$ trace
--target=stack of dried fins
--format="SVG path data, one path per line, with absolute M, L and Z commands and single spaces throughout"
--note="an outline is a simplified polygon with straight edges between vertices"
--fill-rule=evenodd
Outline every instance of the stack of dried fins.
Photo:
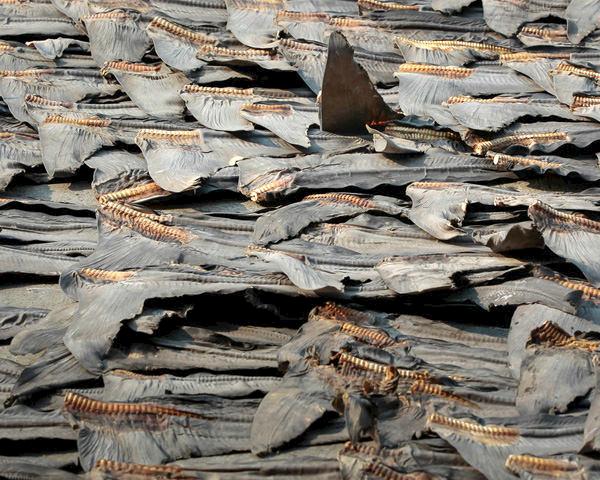
M 416 480 L 600 479 L 600 0 L 0 0 L 0 479 L 121 480 L 179 479 Z

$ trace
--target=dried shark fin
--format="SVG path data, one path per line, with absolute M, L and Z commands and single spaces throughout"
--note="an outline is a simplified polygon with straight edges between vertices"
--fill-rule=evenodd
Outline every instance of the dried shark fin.
M 9 402 L 19 401 L 26 398 L 60 388 L 63 388 L 83 382 L 93 380 L 98 375 L 92 374 L 82 367 L 77 360 L 64 345 L 59 337 L 58 342 L 49 348 L 33 363 L 23 370 L 12 390 Z
M 491 98 L 481 98 L 466 96 L 455 96 L 448 98 L 444 104 L 461 125 L 471 129 L 491 131 L 496 131 L 509 125 L 523 117 L 556 117 L 568 120 L 578 120 L 567 106 L 563 105 L 551 95 L 543 94 L 534 94 L 530 96 L 523 95 L 509 96 L 502 95 Z
M 278 52 L 288 61 L 291 66 L 297 70 L 298 74 L 310 89 L 317 95 L 321 89 L 323 82 L 325 67 L 325 45 L 309 42 L 302 42 L 290 39 L 282 39 L 279 44 L 278 48 Z
M 247 250 L 249 255 L 256 256 L 285 274 L 298 287 L 305 290 L 318 290 L 331 289 L 339 291 L 343 291 L 343 287 L 338 275 L 314 268 L 305 262 L 291 255 L 287 255 L 281 252 L 273 251 L 269 249 L 255 246 L 250 246 Z
M 182 72 L 174 71 L 163 65 L 148 65 L 141 63 L 120 62 L 107 62 L 101 71 L 103 75 L 112 74 L 122 86 L 124 90 L 136 105 L 151 116 L 162 118 L 177 118 L 183 115 L 185 108 L 184 102 L 179 95 L 181 88 L 188 83 L 188 79 Z M 147 94 L 153 91 L 153 95 Z
M 85 52 L 89 52 L 90 44 L 87 42 L 69 38 L 58 38 L 54 39 L 40 40 L 37 41 L 27 42 L 27 46 L 33 46 L 43 57 L 53 60 L 63 56 L 65 50 L 75 47 Z
M 4 306 L 0 308 L 0 340 L 7 340 L 12 338 L 26 328 L 36 324 L 44 318 L 47 314 L 48 310 L 40 308 L 25 308 Z
M 335 31 L 342 33 L 351 46 L 360 48 L 370 53 L 377 54 L 377 53 L 398 55 L 398 52 L 394 45 L 394 38 L 393 31 L 386 27 L 384 23 L 380 26 L 372 20 L 334 16 L 329 20 L 325 30 L 325 38 Z
M 77 171 L 84 161 L 104 146 L 111 146 L 113 142 L 106 129 L 110 124 L 110 120 L 93 117 L 77 118 L 77 116 L 49 115 L 39 126 L 40 140 L 42 148 L 42 159 L 47 172 L 51 177 L 58 176 L 69 176 Z
M 428 424 L 431 429 L 455 448 L 467 462 L 483 473 L 487 478 L 495 480 L 513 478 L 504 467 L 505 463 L 510 455 L 527 453 L 534 455 L 550 455 L 576 451 L 580 445 L 584 419 L 580 416 L 552 416 L 546 415 L 499 419 L 503 424 L 493 424 L 493 420 L 488 420 L 482 425 L 479 421 L 465 420 L 434 413 L 428 417 Z
M 585 424 L 583 439 L 583 444 L 581 452 L 597 452 L 600 448 L 599 434 L 600 410 L 600 396 L 596 394 L 593 400 L 592 400 Z
M 31 462 L 28 458 L 16 457 L 14 458 L 8 457 L 7 461 L 3 461 L 1 465 L 3 475 L 8 476 L 5 478 L 44 478 L 50 480 L 77 480 L 78 475 L 62 469 L 51 467 L 47 465 L 37 465 Z
M 8 132 L 0 131 L 0 192 L 5 189 L 15 176 L 25 171 L 30 168 L 36 167 L 42 164 L 40 141 L 35 135 L 15 132 Z
M 72 440 L 75 435 L 59 411 L 39 411 L 24 405 L 15 405 L 0 412 L 0 440 L 6 440 L 15 441 L 20 440 L 51 439 Z M 3 477 L 6 472 L 5 468 L 0 462 L 0 471 Z M 13 478 L 23 478 L 22 476 L 12 477 Z
M 559 0 L 552 0 L 545 2 L 541 2 L 519 1 L 509 2 L 501 0 L 485 0 L 482 2 L 483 6 L 484 17 L 488 25 L 495 31 L 507 36 L 515 35 L 521 25 L 527 22 L 532 22 L 551 15 L 561 18 L 565 18 L 565 8 L 567 2 Z
M 193 187 L 230 165 L 243 155 L 283 155 L 298 152 L 295 148 L 270 133 L 258 132 L 248 136 L 235 136 L 229 133 L 210 130 L 171 130 L 141 129 L 135 140 L 146 158 L 149 172 L 155 182 L 168 191 L 179 192 Z
M 26 95 L 25 99 L 25 108 L 29 116 L 39 125 L 50 115 L 57 115 L 66 114 L 86 116 L 97 116 L 108 117 L 111 119 L 129 119 L 133 118 L 142 119 L 148 115 L 131 101 L 126 101 L 114 103 L 103 103 L 71 102 L 50 100 L 36 95 Z
M 150 3 L 154 9 L 163 15 L 176 21 L 188 24 L 204 24 L 208 23 L 223 24 L 227 21 L 228 13 L 227 15 L 226 5 L 224 0 L 214 0 L 206 1 L 190 0 L 173 2 L 172 0 L 150 0 Z
M 549 73 L 554 85 L 555 96 L 562 102 L 566 104 L 570 104 L 574 103 L 578 93 L 583 92 L 589 94 L 596 94 L 600 93 L 600 73 L 593 69 L 579 67 L 566 62 L 561 62 L 553 69 Z
M 27 113 L 25 102 L 26 95 L 37 95 L 49 100 L 73 102 L 82 100 L 89 97 L 113 95 L 120 90 L 120 86 L 101 77 L 98 72 L 90 69 L 82 69 L 51 68 L 47 69 L 36 69 L 9 71 L 1 71 L 0 76 L 0 92 L 12 115 L 18 120 L 35 125 L 35 120 Z
M 310 370 L 305 374 L 299 374 L 300 372 L 289 373 L 278 388 L 270 391 L 258 407 L 253 422 L 251 432 L 251 449 L 254 454 L 264 455 L 286 444 L 302 435 L 314 423 L 327 414 L 335 411 L 332 404 L 333 396 L 327 383 L 317 375 L 315 371 Z
M 155 182 L 163 188 L 172 192 L 179 192 L 193 187 L 221 168 L 227 166 L 228 161 L 217 155 L 209 155 L 200 130 L 180 131 L 163 131 L 146 129 L 139 131 L 136 140 L 147 162 L 149 172 Z
M 322 84 L 320 113 L 322 130 L 338 133 L 364 133 L 365 125 L 382 123 L 399 117 L 385 102 L 373 85 L 365 69 L 353 59 L 354 50 L 342 34 L 337 31 L 330 35 L 327 62 Z
M 496 276 L 500 276 L 503 272 L 524 266 L 521 262 L 504 256 L 486 253 L 459 253 L 455 255 L 440 254 L 393 258 L 382 262 L 376 269 L 390 289 L 400 294 L 413 294 L 442 289 L 450 289 L 457 288 L 457 284 L 466 279 L 475 283 L 481 280 L 492 279 Z M 470 278 L 470 273 L 478 273 L 479 277 Z
M 573 100 L 571 104 L 571 109 L 575 115 L 579 115 L 591 118 L 597 121 L 600 121 L 600 95 L 577 94 L 573 95 Z
M 546 244 L 554 253 L 567 259 L 579 267 L 590 282 L 598 285 L 600 281 L 600 260 L 596 254 L 600 246 L 600 223 L 580 215 L 568 213 L 557 210 L 539 201 L 530 206 L 528 212 L 535 225 L 542 235 Z
M 593 395 L 596 382 L 592 361 L 592 357 L 589 352 L 573 348 L 550 348 L 545 346 L 540 348 L 528 348 L 521 368 L 516 405 L 521 414 L 531 414 L 553 412 L 564 413 L 576 406 L 585 406 Z M 549 377 L 556 380 L 548 383 Z
M 106 61 L 121 60 L 139 62 L 146 52 L 150 49 L 151 41 L 146 32 L 138 24 L 138 15 L 132 14 L 125 11 L 114 10 L 86 16 L 82 18 L 90 39 L 91 54 L 98 65 L 103 65 Z
M 367 131 L 373 135 L 373 142 L 375 151 L 379 152 L 404 154 L 426 152 L 435 149 L 442 149 L 452 153 L 466 151 L 466 147 L 462 142 L 459 134 L 451 131 L 426 128 L 410 127 L 393 123 L 385 126 L 385 130 L 381 131 L 367 126 Z
M 250 424 L 255 408 L 252 402 L 240 402 L 238 407 L 234 401 L 207 400 L 194 409 L 157 403 L 110 403 L 96 400 L 69 392 L 65 397 L 62 413 L 71 424 L 78 427 L 78 446 L 82 467 L 88 471 L 102 458 L 120 461 L 149 464 L 157 464 L 193 456 L 213 455 L 246 450 L 250 439 Z
M 550 74 L 562 61 L 569 58 L 569 54 L 550 52 L 552 53 L 540 52 L 516 52 L 518 53 L 504 54 L 499 57 L 502 64 L 528 77 L 545 91 L 555 96 L 559 95 L 558 94 L 555 87 L 554 77 Z
M 256 223 L 253 234 L 253 241 L 260 245 L 275 243 L 295 236 L 308 226 L 315 223 L 342 217 L 352 217 L 368 211 L 375 211 L 384 212 L 391 215 L 398 215 L 406 213 L 399 201 L 390 197 L 361 195 L 338 192 L 330 192 L 321 194 L 309 195 L 300 201 L 267 213 L 259 218 Z
M 478 60 L 496 60 L 500 54 L 512 52 L 512 49 L 501 45 L 485 41 L 465 41 L 460 38 L 448 40 L 435 37 L 424 39 L 413 38 L 402 35 L 395 38 L 396 44 L 401 51 L 406 61 L 413 63 L 422 63 L 440 65 L 448 65 L 463 66 Z
M 211 129 L 227 131 L 253 130 L 254 126 L 251 122 L 240 116 L 240 107 L 254 99 L 253 89 L 223 88 L 207 87 L 188 84 L 183 87 L 180 94 L 191 114 L 203 125 Z
M 144 398 L 148 398 L 172 395 L 181 396 L 190 396 L 203 394 L 234 398 L 247 396 L 257 392 L 266 392 L 277 387 L 282 380 L 278 377 L 269 376 L 219 375 L 208 373 L 193 374 L 186 376 L 176 376 L 169 374 L 162 374 L 154 375 L 137 373 L 119 369 L 103 375 L 105 386 L 103 398 L 118 401 L 137 401 Z
M 409 215 L 411 221 L 431 235 L 441 240 L 449 240 L 463 235 L 464 231 L 461 227 L 466 214 L 469 201 L 464 192 L 449 190 L 448 185 L 429 182 L 416 182 L 407 187 L 407 193 L 413 203 Z
M 600 28 L 600 3 L 596 0 L 572 0 L 566 9 L 565 14 L 567 21 L 567 27 L 569 40 L 574 43 L 581 43 L 582 40 L 593 31 Z
M 287 10 L 280 10 L 275 19 L 280 31 L 288 33 L 292 38 L 309 41 L 324 43 L 325 39 L 325 30 L 330 19 L 330 15 L 325 12 L 306 12 Z
M 568 335 L 573 335 L 577 332 L 583 331 L 590 332 L 600 332 L 600 326 L 577 316 L 540 304 L 531 304 L 529 305 L 520 305 L 515 311 L 512 318 L 508 338 L 508 352 L 510 367 L 514 377 L 518 378 L 522 370 L 521 366 L 526 357 L 527 343 L 533 331 L 541 326 L 546 322 L 550 322 L 564 331 Z M 560 288 L 548 280 L 542 288 L 556 297 L 560 294 Z M 539 278 L 537 283 L 544 285 Z
M 186 72 L 203 68 L 206 62 L 196 58 L 196 50 L 199 45 L 216 45 L 219 40 L 203 33 L 188 29 L 160 17 L 155 17 L 149 24 L 146 31 L 153 43 L 158 56 L 168 65 L 173 68 Z
M 253 48 L 273 48 L 276 44 L 276 36 L 278 28 L 275 21 L 278 11 L 283 8 L 284 2 L 280 0 L 259 1 L 237 0 L 226 0 L 228 17 L 227 22 L 227 29 L 232 32 L 241 43 Z
M 291 144 L 309 148 L 311 144 L 308 134 L 309 126 L 318 124 L 319 121 L 316 108 L 302 106 L 297 104 L 274 102 L 269 103 L 263 102 L 261 103 L 252 103 L 243 105 L 240 110 L 241 117 L 253 123 L 264 127 L 271 131 L 279 137 Z
M 404 115 L 414 115 L 433 119 L 442 126 L 448 126 L 460 132 L 460 125 L 447 108 L 442 106 L 450 97 L 459 96 L 486 96 L 502 94 L 518 94 L 539 92 L 541 88 L 528 78 L 506 67 L 485 64 L 473 67 L 442 66 L 423 64 L 406 63 L 399 66 L 395 75 L 398 79 L 399 86 L 403 94 L 398 97 L 398 104 Z
M 16 245 L 0 245 L 0 273 L 19 273 L 43 276 L 54 276 L 59 275 L 62 270 L 70 266 L 76 260 L 71 257 L 61 254 L 40 252 L 26 249 Z

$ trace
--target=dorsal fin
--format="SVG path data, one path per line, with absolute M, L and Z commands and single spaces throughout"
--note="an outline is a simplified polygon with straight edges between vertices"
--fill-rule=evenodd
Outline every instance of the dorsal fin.
M 329 132 L 342 134 L 361 133 L 365 132 L 365 125 L 383 122 L 397 118 L 398 114 L 387 105 L 370 80 L 366 70 L 354 60 L 354 51 L 344 36 L 339 32 L 333 32 L 329 39 L 328 55 L 321 93 L 320 117 L 322 129 Z

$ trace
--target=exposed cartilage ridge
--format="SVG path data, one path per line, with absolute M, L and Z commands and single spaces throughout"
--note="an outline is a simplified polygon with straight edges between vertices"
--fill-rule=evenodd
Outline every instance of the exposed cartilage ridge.
M 477 404 L 458 395 L 452 393 L 442 388 L 440 385 L 432 384 L 425 380 L 417 380 L 412 385 L 410 391 L 411 394 L 424 394 L 438 397 L 473 408 L 478 408 Z
M 277 12 L 276 21 L 288 20 L 299 21 L 317 21 L 328 22 L 330 18 L 330 15 L 324 12 L 302 12 L 286 10 Z
M 393 376 L 394 367 L 390 365 L 386 365 L 356 357 L 345 352 L 340 352 L 337 358 L 339 365 L 349 364 L 362 370 L 368 371 L 384 375 L 388 375 Z
M 23 70 L 0 70 L 0 77 L 13 77 L 17 78 L 24 77 L 36 77 L 40 76 L 44 74 L 53 72 L 53 69 L 25 69 Z
M 373 208 L 375 205 L 373 201 L 369 199 L 355 195 L 342 193 L 324 193 L 320 194 L 313 194 L 305 196 L 303 200 L 316 200 L 324 202 L 334 202 L 345 203 L 353 205 L 359 207 L 368 209 L 369 208 Z
M 292 106 L 285 104 L 259 104 L 249 103 L 245 104 L 241 107 L 241 110 L 248 111 L 253 112 L 251 111 L 262 113 L 276 113 L 286 115 L 292 115 Z
M 107 402 L 96 400 L 68 391 L 64 398 L 64 409 L 70 412 L 92 413 L 100 415 L 160 415 L 175 416 L 195 418 L 205 418 L 197 413 L 182 410 L 172 407 L 148 403 L 133 403 Z
M 560 163 L 543 161 L 544 160 L 538 160 L 532 157 L 524 157 L 514 156 L 492 152 L 487 152 L 486 156 L 492 159 L 494 164 L 510 168 L 516 165 L 531 166 L 537 166 L 541 168 L 558 168 L 562 166 Z
M 115 202 L 130 202 L 147 198 L 157 195 L 168 195 L 171 193 L 161 188 L 156 182 L 151 181 L 142 185 L 127 188 L 113 192 L 100 195 L 98 198 L 98 203 Z
M 108 473 L 125 473 L 135 475 L 151 476 L 153 478 L 183 479 L 178 475 L 185 471 L 181 467 L 169 465 L 146 465 L 129 463 L 114 461 L 106 459 L 101 459 L 96 462 L 94 469 L 97 471 Z
M 423 472 L 400 473 L 385 465 L 378 460 L 372 460 L 365 468 L 365 472 L 368 473 L 370 478 L 375 477 L 384 480 L 418 480 L 423 478 Z
M 400 65 L 397 70 L 397 73 L 410 73 L 430 75 L 446 78 L 466 78 L 472 75 L 474 70 L 470 68 L 454 66 L 443 66 L 424 64 L 406 63 Z
M 348 17 L 334 17 L 329 20 L 329 25 L 336 27 L 344 27 L 348 28 L 368 26 L 373 28 L 377 28 L 376 22 L 365 20 L 360 18 Z
M 340 331 L 357 339 L 366 343 L 382 348 L 389 346 L 396 342 L 386 333 L 380 330 L 377 330 L 370 328 L 358 326 L 352 323 L 346 322 L 341 324 Z
M 129 278 L 135 275 L 135 272 L 129 271 L 114 271 L 97 269 L 88 267 L 84 267 L 79 270 L 79 274 L 84 277 L 86 277 L 95 280 L 114 282 L 118 282 Z
M 414 188 L 432 190 L 438 190 L 445 189 L 455 184 L 451 182 L 431 182 L 423 181 L 421 182 L 414 182 L 410 184 L 410 188 Z
M 246 58 L 259 58 L 263 57 L 271 58 L 271 52 L 268 50 L 264 50 L 248 48 L 244 49 L 234 49 L 222 47 L 217 47 L 210 45 L 202 45 L 197 48 L 199 53 L 216 55 L 229 57 Z
M 140 129 L 136 136 L 136 142 L 143 140 L 166 141 L 179 144 L 202 143 L 203 138 L 200 130 L 185 130 L 181 131 L 152 129 Z
M 500 54 L 499 60 L 502 62 L 521 62 L 534 61 L 540 59 L 555 59 L 562 60 L 570 58 L 570 54 L 566 53 L 557 53 L 535 52 L 515 52 L 511 53 Z
M 445 139 L 459 141 L 461 136 L 455 132 L 425 128 L 409 127 L 394 125 L 387 125 L 385 131 L 386 133 L 390 132 L 396 134 L 398 134 L 405 138 L 413 140 Z
M 340 352 L 337 356 L 338 365 L 343 366 L 347 364 L 362 370 L 382 375 L 390 379 L 397 378 L 417 380 L 425 380 L 430 377 L 430 373 L 424 370 L 416 371 L 403 369 L 399 369 L 393 366 L 379 363 L 357 357 L 345 352 Z
M 561 473 L 568 472 L 573 472 L 578 470 L 578 464 L 567 459 L 561 459 L 545 458 L 528 455 L 519 455 L 511 454 L 507 459 L 505 465 L 507 469 L 516 474 L 522 471 L 537 474 L 548 474 L 559 477 Z
M 202 33 L 193 31 L 182 27 L 163 18 L 159 17 L 155 17 L 148 25 L 149 28 L 155 28 L 166 32 L 170 34 L 190 41 L 194 43 L 203 44 L 210 44 L 217 45 L 218 40 Z
M 421 8 L 417 5 L 408 5 L 392 2 L 384 2 L 377 0 L 358 0 L 357 2 L 359 7 L 364 9 L 379 10 L 413 10 L 417 11 Z
M 575 94 L 572 101 L 571 108 L 575 109 L 578 108 L 586 108 L 591 107 L 600 106 L 600 96 L 588 96 L 580 94 Z
M 512 103 L 526 103 L 528 99 L 524 99 L 505 97 L 483 98 L 474 97 L 463 95 L 453 96 L 448 98 L 444 103 L 450 105 L 472 102 L 475 103 L 482 103 L 486 104 L 495 103 L 501 104 Z
M 520 33 L 521 34 L 534 36 L 546 38 L 561 38 L 566 35 L 566 31 L 563 29 L 552 29 L 530 25 L 526 25 L 521 28 Z
M 370 315 L 364 312 L 328 301 L 323 305 L 315 308 L 313 315 L 316 317 L 339 322 L 347 322 L 355 324 L 360 323 L 369 323 L 372 319 Z
M 402 36 L 398 36 L 394 38 L 398 42 L 410 45 L 419 48 L 431 50 L 443 50 L 448 51 L 458 49 L 469 49 L 494 53 L 501 54 L 511 53 L 513 50 L 509 48 L 497 45 L 480 42 L 476 42 L 457 40 L 423 40 Z
M 369 455 L 374 455 L 378 453 L 378 448 L 374 445 L 362 443 L 354 444 L 349 441 L 345 443 L 341 453 L 350 452 L 355 452 L 364 454 Z
M 246 97 L 254 95 L 254 90 L 251 88 L 242 89 L 244 88 L 226 87 L 217 87 L 203 86 L 192 84 L 187 84 L 182 87 L 182 92 L 187 93 L 195 93 L 211 95 L 223 96 Z
M 588 68 L 577 67 L 565 62 L 561 62 L 551 73 L 565 73 L 588 78 L 593 80 L 598 83 L 600 83 L 600 73 Z
M 124 19 L 128 19 L 132 17 L 126 12 L 122 11 L 114 11 L 104 12 L 87 15 L 81 16 L 81 20 L 85 21 L 90 20 L 99 20 Z
M 592 286 L 591 284 L 581 281 L 573 281 L 556 273 L 552 275 L 548 275 L 541 273 L 537 273 L 534 275 L 538 278 L 554 282 L 568 289 L 580 291 L 585 299 L 600 299 L 600 288 Z
M 161 65 L 148 65 L 140 63 L 136 63 L 124 61 L 109 61 L 105 63 L 100 71 L 103 76 L 107 75 L 112 70 L 117 70 L 135 73 L 158 73 L 161 69 Z
M 595 232 L 600 232 L 600 222 L 589 219 L 578 214 L 571 214 L 559 211 L 538 200 L 534 204 L 530 205 L 529 210 L 532 212 L 536 212 L 541 215 L 553 217 L 554 220 L 558 222 L 579 226 Z
M 194 236 L 188 231 L 179 227 L 167 226 L 154 219 L 153 214 L 144 214 L 133 209 L 114 202 L 114 205 L 102 205 L 101 210 L 114 220 L 118 222 L 123 223 L 133 230 L 147 237 L 160 241 L 176 241 L 182 243 L 188 243 Z M 155 215 L 159 221 L 170 222 L 172 216 Z
M 517 442 L 520 436 L 520 432 L 517 428 L 500 426 L 483 426 L 473 422 L 469 422 L 441 415 L 442 414 L 434 413 L 428 417 L 428 425 L 436 425 L 447 428 L 465 434 L 471 435 L 482 441 L 490 441 L 493 443 L 512 443 Z
M 537 328 L 531 333 L 531 337 L 534 341 L 551 345 L 552 346 L 562 348 L 568 348 L 584 350 L 592 352 L 597 351 L 600 347 L 600 341 L 595 341 L 583 339 L 578 339 L 570 335 L 558 326 L 550 321 L 546 321 L 541 327 Z
M 73 103 L 46 99 L 37 95 L 27 94 L 25 97 L 25 102 L 38 105 L 50 107 L 58 107 L 69 108 Z
M 100 202 L 102 210 L 110 212 L 122 220 L 136 218 L 144 218 L 160 223 L 170 223 L 174 220 L 172 215 L 162 215 L 150 213 L 138 210 L 129 206 L 126 204 L 110 200 L 102 200 Z
M 569 138 L 567 134 L 563 132 L 541 132 L 537 133 L 527 133 L 511 135 L 497 138 L 492 140 L 476 142 L 473 146 L 474 153 L 481 155 L 484 154 L 490 150 L 507 147 L 513 145 L 518 145 L 529 146 L 539 142 L 548 142 L 564 140 L 568 140 Z
M 76 117 L 70 117 L 57 114 L 55 115 L 49 115 L 43 120 L 43 124 L 61 124 L 74 126 L 91 127 L 107 127 L 111 124 L 111 120 L 107 119 L 103 119 L 95 117 L 82 118 Z
M 249 196 L 251 200 L 258 203 L 266 201 L 268 194 L 287 188 L 291 186 L 294 180 L 294 175 L 290 174 L 286 174 L 274 180 L 269 181 L 249 191 Z
M 287 48 L 295 50 L 306 51 L 313 51 L 322 49 L 324 47 L 320 47 L 314 44 L 296 41 L 292 39 L 289 38 L 285 39 L 281 39 L 279 43 L 281 47 Z

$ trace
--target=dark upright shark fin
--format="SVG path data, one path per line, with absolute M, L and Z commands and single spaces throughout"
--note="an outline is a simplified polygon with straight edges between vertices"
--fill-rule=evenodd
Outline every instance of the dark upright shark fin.
M 354 60 L 354 51 L 344 36 L 339 32 L 333 32 L 329 37 L 328 55 L 321 92 L 320 115 L 322 130 L 341 134 L 360 133 L 365 132 L 365 125 L 377 123 L 397 118 L 398 114 L 389 107 L 377 91 L 364 68 Z

